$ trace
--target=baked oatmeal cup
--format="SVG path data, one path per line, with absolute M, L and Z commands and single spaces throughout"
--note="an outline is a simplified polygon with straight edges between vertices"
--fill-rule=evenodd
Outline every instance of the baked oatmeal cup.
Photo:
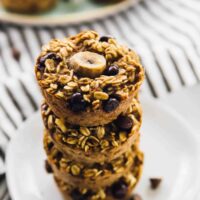
M 139 151 L 138 144 L 132 145 L 132 147 L 123 154 L 110 162 L 98 163 L 95 159 L 91 165 L 87 164 L 81 160 L 77 161 L 74 160 L 68 156 L 67 156 L 57 149 L 53 143 L 50 136 L 45 132 L 44 137 L 44 146 L 47 156 L 47 162 L 51 167 L 53 172 L 56 177 L 75 186 L 78 185 L 92 189 L 97 189 L 100 187 L 104 187 L 110 185 L 116 181 L 124 174 L 128 173 L 134 164 L 135 166 L 139 159 L 140 161 L 142 158 L 142 153 Z
M 46 128 L 53 141 L 56 146 L 61 152 L 77 161 L 82 160 L 86 163 L 93 163 L 94 161 L 99 162 L 110 161 L 116 158 L 127 151 L 132 145 L 136 143 L 139 137 L 139 131 L 142 121 L 142 112 L 141 107 L 139 103 L 136 99 L 132 99 L 132 104 L 127 111 L 123 113 L 113 122 L 103 126 L 89 127 L 83 127 L 69 124 L 65 122 L 59 118 L 54 114 L 49 106 L 44 102 L 41 107 L 43 121 Z
M 144 77 L 144 70 L 136 53 L 130 49 L 117 43 L 116 39 L 109 37 L 100 37 L 95 31 L 86 31 L 79 34 L 62 40 L 54 39 L 48 45 L 44 46 L 35 66 L 36 77 L 43 94 L 46 101 L 53 111 L 58 117 L 71 124 L 83 126 L 96 126 L 108 124 L 114 120 L 125 110 L 127 110 L 131 103 L 133 98 L 137 98 L 139 88 L 143 81 Z
M 57 184 L 59 189 L 63 195 L 64 199 L 69 200 L 78 200 L 76 199 L 82 200 L 80 199 L 87 200 L 120 200 L 118 199 L 128 200 L 130 197 L 133 191 L 140 179 L 142 173 L 143 163 L 143 157 L 141 153 L 141 158 L 142 159 L 138 160 L 137 165 L 133 166 L 132 169 L 110 185 L 108 185 L 105 187 L 100 187 L 97 189 L 91 189 L 79 186 L 73 186 L 69 183 L 67 183 L 55 177 L 55 180 Z

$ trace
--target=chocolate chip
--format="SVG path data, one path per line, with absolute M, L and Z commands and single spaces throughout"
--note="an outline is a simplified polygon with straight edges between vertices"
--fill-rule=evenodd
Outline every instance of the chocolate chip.
M 45 69 L 45 61 L 48 59 L 52 59 L 57 63 L 55 64 L 59 64 L 61 62 L 61 58 L 54 53 L 49 53 L 44 56 L 40 58 L 39 58 L 38 62 L 38 66 L 37 64 L 39 70 L 42 71 Z
M 143 160 L 140 160 L 142 159 L 138 156 L 136 156 L 134 160 L 135 165 L 138 166 L 142 165 L 143 164 Z
M 119 105 L 119 101 L 115 98 L 109 98 L 108 100 L 104 102 L 103 106 L 103 110 L 106 112 L 111 112 L 115 110 Z
M 137 194 L 133 194 L 131 198 L 128 200 L 142 200 L 141 196 Z
M 118 74 L 119 72 L 119 67 L 118 66 L 113 64 L 114 65 L 109 66 L 107 70 L 105 72 L 106 75 L 110 76 L 114 76 Z
M 48 107 L 47 104 L 42 104 L 41 109 L 43 111 L 47 111 Z
M 90 194 L 90 192 L 89 191 L 84 194 L 83 193 L 82 195 L 78 189 L 74 189 L 76 190 L 73 190 L 71 194 L 72 200 L 87 200 L 89 198 Z
M 119 180 L 119 181 L 113 184 L 111 189 L 113 197 L 115 197 L 117 199 L 122 199 L 126 197 L 128 191 L 128 187 L 126 183 L 122 180 Z
M 45 168 L 47 173 L 53 173 L 53 172 L 52 168 L 47 160 L 45 160 Z
M 69 101 L 69 103 L 70 109 L 74 112 L 78 112 L 85 111 L 87 106 L 87 104 L 83 98 L 82 94 L 80 93 L 75 93 L 75 95 L 74 93 Z
M 84 200 L 84 199 L 81 193 L 76 189 L 72 191 L 71 196 L 73 200 Z
M 12 54 L 15 60 L 18 61 L 20 60 L 21 54 L 19 50 L 15 48 L 12 48 Z
M 110 95 L 110 98 L 114 98 L 118 100 L 119 101 L 121 101 L 121 96 L 118 94 L 114 93 Z
M 151 189 L 155 190 L 156 189 L 158 188 L 161 183 L 162 179 L 160 178 L 151 178 L 149 179 L 150 181 Z
M 100 37 L 99 41 L 102 42 L 108 42 L 109 40 L 110 39 L 114 37 L 107 35 L 109 36 L 104 36 Z
M 52 157 L 58 161 L 61 160 L 61 159 L 63 156 L 61 152 L 58 152 Z
M 53 142 L 49 142 L 47 145 L 48 151 L 50 151 L 54 145 Z
M 72 95 L 71 100 L 73 103 L 80 102 L 82 99 L 83 98 L 81 93 L 76 93 Z
M 130 130 L 131 129 L 133 125 L 133 121 L 130 117 L 126 116 L 119 116 L 117 120 L 116 119 L 116 124 L 120 129 L 125 130 Z

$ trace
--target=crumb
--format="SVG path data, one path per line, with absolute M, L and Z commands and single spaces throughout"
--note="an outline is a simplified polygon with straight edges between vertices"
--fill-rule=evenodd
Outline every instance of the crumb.
M 21 54 L 19 50 L 13 47 L 12 49 L 12 53 L 13 57 L 16 61 L 19 61 L 21 56 Z
M 154 190 L 158 188 L 162 181 L 162 179 L 160 178 L 150 178 L 149 181 L 150 179 L 151 189 L 153 189 Z

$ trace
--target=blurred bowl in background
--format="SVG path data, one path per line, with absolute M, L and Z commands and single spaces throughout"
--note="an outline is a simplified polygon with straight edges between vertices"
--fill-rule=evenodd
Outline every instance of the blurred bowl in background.
M 40 1 L 36 0 L 2 0 L 2 6 L 9 11 L 19 13 L 26 13 L 28 14 L 33 13 L 37 13 L 46 11 L 56 6 L 58 0 L 44 0 Z
M 15 24 L 20 25 L 43 26 L 54 26 L 72 24 L 77 24 L 83 22 L 91 21 L 95 19 L 98 19 L 116 14 L 116 13 L 124 10 L 131 6 L 135 5 L 141 0 L 111 0 L 107 1 L 93 0 L 69 0 L 65 1 L 63 0 L 58 2 L 54 9 L 50 10 L 47 12 L 41 12 L 37 14 L 22 14 L 18 13 L 10 12 L 3 7 L 3 4 L 0 5 L 0 19 L 2 22 Z M 13 0 L 3 0 L 4 6 L 6 2 L 13 2 Z M 43 0 L 46 1 L 52 1 L 53 4 L 55 0 Z M 13 7 L 9 10 L 14 10 L 14 6 Z M 21 0 L 14 0 L 17 1 L 23 1 Z M 43 1 L 37 1 L 41 3 Z M 8 4 L 6 7 L 8 8 Z M 29 0 L 32 1 L 34 0 Z

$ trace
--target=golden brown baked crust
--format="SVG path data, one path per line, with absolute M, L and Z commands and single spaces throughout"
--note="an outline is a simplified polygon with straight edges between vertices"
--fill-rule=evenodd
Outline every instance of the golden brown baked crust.
M 130 137 L 127 141 L 120 146 L 116 147 L 113 148 L 108 151 L 105 149 L 104 151 L 100 152 L 94 152 L 96 153 L 89 152 L 91 153 L 85 152 L 84 154 L 84 151 L 71 148 L 67 147 L 69 146 L 63 145 L 58 143 L 53 140 L 54 143 L 59 150 L 65 153 L 65 155 L 71 157 L 75 160 L 82 160 L 86 163 L 91 163 L 95 160 L 94 159 L 98 162 L 104 162 L 107 160 L 109 161 L 114 159 L 118 157 L 122 154 L 126 152 L 137 139 L 139 137 L 139 133 L 136 133 Z
M 141 176 L 143 166 L 142 162 L 137 162 L 139 164 L 133 168 L 127 173 L 121 177 L 113 183 L 104 187 L 96 189 L 91 189 L 83 187 L 81 186 L 83 185 L 74 186 L 61 180 L 56 177 L 55 176 L 55 180 L 59 189 L 63 195 L 64 199 L 69 200 L 75 200 L 72 197 L 74 193 L 76 195 L 81 194 L 87 198 L 84 199 L 91 200 L 104 200 L 102 199 L 109 200 L 114 200 L 121 199 L 125 200 L 130 198 L 131 195 L 133 190 L 139 181 Z M 121 198 L 117 198 L 113 193 L 117 189 L 112 187 L 117 183 L 120 183 L 121 181 L 125 182 L 127 187 L 125 195 Z M 142 161 L 143 161 L 143 156 L 141 160 Z M 112 190 L 115 189 L 114 191 Z
M 48 45 L 44 47 L 35 66 L 36 77 L 43 94 L 47 102 L 57 116 L 72 124 L 77 124 L 83 126 L 94 126 L 107 124 L 117 118 L 118 115 L 129 107 L 132 98 L 137 96 L 139 88 L 143 81 L 144 77 L 144 70 L 136 53 L 124 46 L 118 44 L 116 40 L 112 38 L 108 38 L 107 41 L 101 39 L 97 33 L 93 31 L 85 31 L 75 36 L 61 40 L 52 40 Z M 83 53 L 87 52 L 96 54 L 96 56 L 103 56 L 106 61 L 106 68 L 103 73 L 96 77 L 88 77 L 77 74 L 75 68 L 70 63 L 72 57 L 80 52 Z M 91 69 L 92 74 L 97 69 Z M 84 67 L 80 69 L 83 71 Z
M 72 160 L 71 157 L 67 157 L 58 150 L 53 144 L 51 139 L 48 134 L 45 133 L 44 138 L 44 145 L 47 155 L 49 164 L 50 164 L 56 177 L 66 182 L 70 182 L 74 186 L 78 185 L 82 185 L 82 187 L 86 187 L 94 190 L 104 186 L 110 185 L 119 179 L 124 174 L 128 173 L 133 166 L 137 166 L 138 160 L 142 160 L 142 154 L 139 150 L 137 144 L 134 145 L 122 155 L 115 159 L 110 162 L 99 163 L 94 160 L 92 164 L 89 165 L 84 163 L 81 159 L 79 162 Z
M 94 111 L 86 112 L 75 113 L 66 107 L 66 101 L 62 99 L 56 98 L 45 91 L 42 91 L 43 95 L 46 100 L 46 101 L 51 107 L 54 113 L 61 118 L 67 122 L 71 124 L 83 126 L 95 126 L 104 125 L 109 123 L 115 120 L 123 111 L 127 110 L 136 94 L 137 94 L 137 90 L 126 99 L 121 101 L 119 105 L 114 111 L 110 112 L 105 112 L 104 110 L 100 109 Z
M 107 194 L 105 199 L 104 196 L 105 194 L 106 193 L 102 192 L 104 190 L 100 190 L 100 192 L 95 195 L 94 194 L 94 198 L 87 198 L 87 200 L 120 200 L 115 198 L 110 194 Z M 64 200 L 74 200 L 71 196 L 69 192 L 66 191 L 61 189 L 59 185 L 60 185 L 59 181 L 57 179 L 56 183 L 62 195 Z M 126 197 L 123 198 L 123 200 L 128 200 L 130 198 L 132 191 L 135 188 L 133 187 L 129 187 L 127 193 Z M 101 194 L 103 197 L 103 198 L 101 198 Z
M 14 12 L 25 13 L 31 13 L 42 12 L 48 10 L 56 5 L 57 1 L 58 0 L 44 0 L 40 1 L 36 0 L 2 0 L 2 5 L 7 9 Z
M 73 126 L 65 122 L 59 118 L 54 114 L 49 106 L 44 102 L 41 107 L 42 111 L 42 116 L 46 128 L 48 133 L 51 137 L 54 143 L 59 150 L 66 155 L 78 161 L 83 160 L 87 163 L 93 163 L 95 159 L 98 162 L 110 161 L 116 158 L 127 151 L 135 142 L 139 136 L 139 130 L 141 125 L 142 115 L 141 107 L 138 101 L 134 99 L 131 105 L 128 110 L 118 117 L 117 120 L 109 124 L 103 126 L 91 127 L 87 127 Z M 128 127 L 124 127 L 129 129 L 122 129 L 123 127 L 120 127 L 120 121 L 124 119 L 129 121 Z M 126 123 L 123 124 L 126 125 Z

